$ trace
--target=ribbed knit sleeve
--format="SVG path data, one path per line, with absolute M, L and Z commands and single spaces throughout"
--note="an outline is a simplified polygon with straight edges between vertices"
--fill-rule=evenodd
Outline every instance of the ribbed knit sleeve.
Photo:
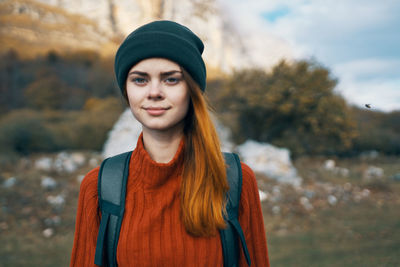
M 75 235 L 71 258 L 70 266 L 78 267 L 96 266 L 94 263 L 94 259 L 99 223 L 99 219 L 97 210 L 98 208 L 97 179 L 99 168 L 95 168 L 86 175 L 81 184 L 80 189 L 75 228 Z
M 247 164 L 242 163 L 242 169 L 243 177 L 241 199 L 239 210 L 239 221 L 242 227 L 251 259 L 251 266 L 258 267 L 270 266 L 269 262 L 264 224 L 258 189 L 255 177 L 253 172 Z M 246 267 L 247 265 L 243 252 L 241 252 L 240 261 L 240 266 Z

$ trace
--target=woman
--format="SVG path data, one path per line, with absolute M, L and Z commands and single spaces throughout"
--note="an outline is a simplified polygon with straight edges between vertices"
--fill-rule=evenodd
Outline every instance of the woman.
M 117 257 L 118 266 L 223 266 L 222 248 L 218 230 L 225 227 L 224 215 L 225 199 L 228 186 L 224 161 L 215 129 L 210 119 L 203 93 L 206 86 L 206 69 L 201 55 L 204 47 L 202 41 L 186 27 L 172 21 L 157 21 L 145 25 L 132 32 L 121 45 L 116 55 L 115 70 L 118 84 L 136 119 L 142 124 L 143 130 L 130 159 L 126 196 L 125 211 L 118 242 Z M 77 215 L 75 237 L 70 266 L 94 266 L 94 260 L 99 223 L 97 183 L 99 167 L 87 174 L 81 185 Z M 239 212 L 239 221 L 243 230 L 253 266 L 269 266 L 263 220 L 255 177 L 250 168 L 242 162 L 243 181 Z M 248 266 L 241 251 L 240 266 Z

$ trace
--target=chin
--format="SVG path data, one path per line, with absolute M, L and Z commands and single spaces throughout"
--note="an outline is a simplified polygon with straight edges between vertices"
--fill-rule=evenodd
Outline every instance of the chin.
M 152 131 L 169 132 L 170 131 L 174 132 L 177 131 L 182 131 L 183 133 L 184 125 L 185 124 L 178 122 L 174 123 L 142 123 L 143 128 L 145 129 L 145 128 Z

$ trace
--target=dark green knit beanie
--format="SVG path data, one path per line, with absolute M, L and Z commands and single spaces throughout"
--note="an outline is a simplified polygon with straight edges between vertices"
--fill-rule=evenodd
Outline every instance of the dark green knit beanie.
M 157 57 L 161 58 L 165 58 L 175 62 L 184 68 L 198 84 L 203 92 L 206 86 L 206 70 L 204 62 L 201 55 L 204 49 L 202 41 L 189 29 L 182 25 L 172 21 L 154 21 L 138 28 L 129 35 L 123 42 L 119 48 L 116 55 L 114 68 L 118 84 L 123 94 L 127 76 L 129 71 L 135 64 L 144 59 Z

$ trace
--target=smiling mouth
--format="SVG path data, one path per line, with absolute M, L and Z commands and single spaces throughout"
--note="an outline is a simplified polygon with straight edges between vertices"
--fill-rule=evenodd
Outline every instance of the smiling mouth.
M 163 114 L 168 110 L 171 108 L 167 107 L 144 107 L 144 111 L 145 109 L 149 115 L 154 116 L 159 116 Z
M 148 110 L 152 111 L 155 110 L 153 111 L 162 110 L 167 110 L 171 108 L 168 107 L 144 107 L 144 109 L 148 111 Z

